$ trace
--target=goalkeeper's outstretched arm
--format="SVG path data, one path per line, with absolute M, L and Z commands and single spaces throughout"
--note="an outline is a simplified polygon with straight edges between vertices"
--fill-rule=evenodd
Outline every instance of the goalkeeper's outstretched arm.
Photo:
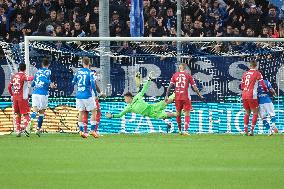
M 130 106 L 129 105 L 127 106 L 123 109 L 123 111 L 118 114 L 114 114 L 108 113 L 106 115 L 107 118 L 120 118 L 127 113 L 132 112 L 130 110 Z

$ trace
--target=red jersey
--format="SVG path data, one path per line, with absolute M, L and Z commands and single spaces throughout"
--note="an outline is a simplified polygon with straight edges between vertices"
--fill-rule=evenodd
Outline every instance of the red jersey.
M 192 86 L 196 85 L 192 77 L 189 73 L 182 71 L 178 72 L 176 72 L 172 77 L 170 83 L 175 85 L 175 100 L 189 100 L 189 97 L 188 90 L 191 84 L 191 86 Z
M 242 98 L 245 99 L 257 99 L 257 94 L 258 82 L 260 82 L 262 86 L 265 91 L 268 91 L 266 86 L 263 80 L 263 77 L 260 72 L 254 69 L 250 69 L 250 70 L 244 73 L 242 79 L 241 85 L 242 93 Z
M 20 72 L 17 73 L 12 77 L 8 86 L 9 93 L 10 93 L 12 97 L 13 95 L 13 99 L 18 100 L 24 99 L 28 99 L 28 85 L 27 81 L 31 81 L 33 80 L 33 76 L 27 76 L 26 73 L 20 71 Z

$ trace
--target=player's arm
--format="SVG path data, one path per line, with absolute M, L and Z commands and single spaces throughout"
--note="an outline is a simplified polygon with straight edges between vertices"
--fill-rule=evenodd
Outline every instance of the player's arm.
M 126 106 L 123 110 L 123 111 L 118 114 L 114 114 L 108 113 L 106 115 L 107 118 L 120 118 L 125 115 L 125 114 L 130 112 L 130 105 Z
M 150 78 L 145 82 L 147 83 L 144 83 L 142 90 L 135 96 L 144 96 L 144 95 L 147 91 L 151 83 L 151 78 Z
M 72 81 L 72 85 L 76 85 L 78 81 L 77 77 L 77 73 L 75 73 L 73 78 Z
M 106 98 L 106 94 L 102 93 L 101 89 L 97 82 L 97 80 L 95 80 L 96 90 L 100 97 Z
M 268 81 L 267 82 L 267 87 L 269 91 L 273 96 L 277 96 L 277 93 L 276 92 L 272 87 L 271 83 Z
M 165 99 L 167 100 L 169 96 L 171 90 L 174 86 L 175 84 L 174 80 L 174 76 L 173 76 L 170 81 L 169 87 L 167 89 Z
M 202 101 L 206 100 L 204 98 L 197 87 L 195 82 L 193 78 L 191 78 L 193 77 L 189 75 L 189 82 L 191 85 L 194 91 Z
M 35 76 L 27 76 L 27 74 L 24 78 L 24 81 L 33 81 L 34 77 Z
M 8 90 L 11 96 L 13 96 L 13 92 L 12 88 L 13 84 L 12 85 L 12 80 L 11 80 L 8 85 Z
M 263 79 L 263 77 L 261 73 L 259 71 L 259 73 L 257 77 L 257 78 L 259 81 L 262 87 L 265 92 L 268 92 L 268 89 Z
M 240 88 L 243 92 L 245 85 L 245 77 L 243 75 L 241 82 Z
M 93 73 L 91 73 L 90 76 L 90 81 L 92 89 L 95 95 L 96 96 L 97 96 L 97 92 L 96 83 L 95 77 Z

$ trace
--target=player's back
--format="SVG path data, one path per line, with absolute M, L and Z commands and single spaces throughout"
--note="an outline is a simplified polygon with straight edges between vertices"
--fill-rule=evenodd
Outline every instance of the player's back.
M 264 91 L 264 90 L 260 84 L 258 84 L 258 98 L 259 104 L 271 103 L 272 102 L 270 97 L 268 93 Z M 266 85 L 268 89 L 269 91 L 272 87 L 271 83 L 267 80 L 264 80 L 265 85 Z
M 34 88 L 33 94 L 46 95 L 48 95 L 49 86 L 51 82 L 50 79 L 51 71 L 49 69 L 45 68 L 40 68 L 36 73 L 34 77 L 33 83 L 32 85 Z
M 175 84 L 175 99 L 178 100 L 187 100 L 189 99 L 188 95 L 188 91 L 190 84 L 193 85 L 195 85 L 195 83 L 192 77 L 189 73 L 182 71 L 178 72 L 176 72 L 172 77 L 170 83 Z
M 260 72 L 256 70 L 252 69 L 249 69 L 251 70 L 245 72 L 243 75 L 242 80 L 241 87 L 243 91 L 242 94 L 242 98 L 245 99 L 257 99 L 257 94 L 258 82 L 262 80 L 262 76 Z
M 27 79 L 28 81 L 26 74 L 23 72 L 17 72 L 12 78 L 10 82 L 13 88 L 13 98 L 16 99 L 28 99 L 28 86 Z
M 91 97 L 92 97 L 92 91 L 91 82 L 92 78 L 94 81 L 94 74 L 87 68 L 80 68 L 82 69 L 78 70 L 74 77 L 72 82 L 73 84 L 77 84 L 77 93 L 76 98 L 79 99 L 87 99 Z

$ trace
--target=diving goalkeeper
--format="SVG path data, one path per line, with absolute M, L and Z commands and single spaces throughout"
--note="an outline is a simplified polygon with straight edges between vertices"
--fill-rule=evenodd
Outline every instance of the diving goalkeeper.
M 165 112 L 166 106 L 174 100 L 174 94 L 169 97 L 167 101 L 164 100 L 157 103 L 152 104 L 148 104 L 148 103 L 144 101 L 143 97 L 150 85 L 151 81 L 151 76 L 144 85 L 142 89 L 137 95 L 133 96 L 132 93 L 128 92 L 124 95 L 124 101 L 128 104 L 121 113 L 117 114 L 106 113 L 106 117 L 109 118 L 120 118 L 124 115 L 128 113 L 134 113 L 139 114 L 145 117 L 153 118 L 158 119 L 165 119 L 173 117 L 177 116 L 176 115 L 175 113 L 167 112 Z

